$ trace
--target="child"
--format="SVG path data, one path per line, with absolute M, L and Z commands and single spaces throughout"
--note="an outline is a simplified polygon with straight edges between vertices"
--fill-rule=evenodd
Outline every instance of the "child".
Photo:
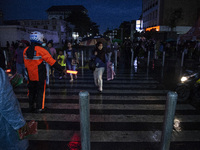
M 59 54 L 57 58 L 58 62 L 58 64 L 60 64 L 63 68 L 64 70 L 66 65 L 65 62 L 65 56 L 64 56 L 62 51 L 59 51 Z M 63 74 L 62 70 L 60 73 L 59 71 L 59 79 L 62 79 Z

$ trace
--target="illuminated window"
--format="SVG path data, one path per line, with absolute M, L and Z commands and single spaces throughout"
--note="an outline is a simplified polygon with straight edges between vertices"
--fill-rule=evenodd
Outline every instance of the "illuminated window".
M 157 30 L 155 31 L 160 31 L 160 26 L 156 26 L 147 28 L 146 27 L 146 31 Z

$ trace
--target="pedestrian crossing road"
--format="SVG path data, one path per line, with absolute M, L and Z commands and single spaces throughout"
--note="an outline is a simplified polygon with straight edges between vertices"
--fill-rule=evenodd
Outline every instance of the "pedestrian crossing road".
M 103 93 L 99 93 L 94 85 L 92 72 L 86 69 L 79 71 L 77 80 L 72 83 L 69 83 L 69 76 L 65 79 L 59 80 L 58 79 L 50 80 L 50 87 L 46 91 L 46 107 L 48 108 L 46 112 L 41 114 L 31 113 L 28 110 L 28 106 L 27 89 L 26 85 L 22 85 L 15 89 L 16 96 L 19 99 L 23 114 L 26 120 L 36 120 L 38 123 L 38 134 L 28 137 L 30 145 L 30 150 L 76 150 L 80 149 L 80 127 L 79 104 L 79 92 L 84 89 L 90 93 L 90 114 L 91 144 L 91 150 L 159 150 L 165 110 L 166 97 L 168 90 L 154 77 L 148 72 L 142 69 L 137 72 L 130 73 L 129 70 L 117 70 L 115 78 L 113 81 L 106 81 L 106 73 L 104 73 Z M 178 128 L 174 128 L 172 135 L 170 149 L 175 150 L 199 150 L 200 144 L 200 112 L 188 103 L 182 104 L 178 103 L 176 108 L 175 119 L 180 122 Z

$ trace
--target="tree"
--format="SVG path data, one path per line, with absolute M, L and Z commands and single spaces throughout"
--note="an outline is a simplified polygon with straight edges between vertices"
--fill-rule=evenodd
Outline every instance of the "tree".
M 174 10 L 173 10 L 169 16 L 168 22 L 169 26 L 171 29 L 172 32 L 173 30 L 173 28 L 177 26 L 177 24 L 182 18 L 182 12 L 183 12 L 182 8 L 178 8 Z
M 129 38 L 131 33 L 131 22 L 127 21 L 123 21 L 125 22 L 121 23 L 119 27 L 120 29 L 123 28 L 123 37 Z
M 74 31 L 79 33 L 80 37 L 81 36 L 87 35 L 87 33 L 94 34 L 94 35 L 98 33 L 99 33 L 99 28 L 98 30 L 99 26 L 95 23 L 91 21 L 91 20 L 86 13 L 76 11 L 72 11 L 68 17 L 67 17 L 66 21 L 71 23 L 71 24 L 75 25 L 75 29 Z

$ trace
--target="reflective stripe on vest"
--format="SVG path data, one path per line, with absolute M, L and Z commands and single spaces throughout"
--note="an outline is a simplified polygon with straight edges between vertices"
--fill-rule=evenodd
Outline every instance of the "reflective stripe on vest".
M 24 56 L 24 59 L 29 60 L 39 60 L 43 58 L 40 56 L 33 56 L 33 58 L 32 59 L 28 58 L 26 57 L 28 56 Z

